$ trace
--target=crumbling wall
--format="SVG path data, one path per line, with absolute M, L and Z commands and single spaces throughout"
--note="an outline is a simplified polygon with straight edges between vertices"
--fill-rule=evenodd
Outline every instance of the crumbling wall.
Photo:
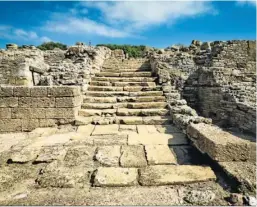
M 182 96 L 186 101 L 182 101 L 192 107 L 202 116 L 212 118 L 214 123 L 224 127 L 232 127 L 249 132 L 255 133 L 256 127 L 256 109 L 255 105 L 256 99 L 256 51 L 255 41 L 219 41 L 202 43 L 198 41 L 193 41 L 189 47 L 172 47 L 168 48 L 164 51 L 150 54 L 150 58 L 153 71 L 159 75 L 159 81 L 172 98 Z M 178 95 L 170 94 L 174 89 L 181 94 Z
M 32 87 L 18 86 L 0 86 L 0 133 L 7 132 L 11 132 L 30 131 L 36 128 L 41 127 L 49 127 L 62 124 L 72 124 L 74 123 L 78 113 L 78 111 L 82 102 L 82 97 L 80 87 L 74 86 L 59 86 L 55 87 L 43 86 Z
M 86 89 L 90 79 L 95 73 L 99 72 L 104 61 L 107 58 L 111 55 L 111 50 L 105 47 L 91 47 L 83 45 L 70 46 L 67 51 L 56 49 L 49 51 L 42 51 L 34 47 L 19 48 L 9 48 L 0 52 L 0 84 L 9 85 L 24 85 L 28 86 L 37 85 L 79 85 Z

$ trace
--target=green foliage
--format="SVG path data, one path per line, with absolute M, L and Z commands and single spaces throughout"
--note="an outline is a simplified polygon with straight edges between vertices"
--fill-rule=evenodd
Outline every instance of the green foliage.
M 112 50 L 118 49 L 122 49 L 125 53 L 129 55 L 129 57 L 131 57 L 138 58 L 143 56 L 144 51 L 146 47 L 147 46 L 141 45 L 138 46 L 134 45 L 125 45 L 109 44 L 99 44 L 95 46 L 104 46 Z
M 46 42 L 36 47 L 41 50 L 53 50 L 54 48 L 58 48 L 64 50 L 68 49 L 67 48 L 67 45 L 57 42 Z

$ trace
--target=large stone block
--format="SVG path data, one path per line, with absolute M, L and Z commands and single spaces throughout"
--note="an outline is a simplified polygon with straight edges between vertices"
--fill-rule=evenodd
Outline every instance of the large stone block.
M 11 109 L 9 108 L 0 108 L 0 116 L 1 120 L 3 118 L 11 118 Z
M 193 183 L 204 182 L 217 179 L 214 173 L 211 169 L 210 167 L 195 166 L 185 165 L 156 165 L 154 166 L 149 166 L 145 168 L 139 169 L 139 173 L 140 177 L 139 179 L 139 183 L 146 186 L 157 185 L 165 185 L 180 184 Z
M 31 90 L 31 96 L 34 97 L 47 97 L 48 95 L 48 88 L 50 87 L 38 86 L 34 86 L 36 87 L 32 87 Z
M 121 154 L 120 163 L 122 167 L 140 167 L 145 166 L 147 165 L 146 158 L 143 146 L 141 145 L 136 145 L 132 146 L 122 146 L 121 150 Z
M 94 186 L 116 187 L 123 186 L 130 186 L 137 185 L 137 180 L 138 174 L 137 169 L 133 168 L 121 168 L 109 167 L 107 168 L 101 167 L 97 169 L 96 175 L 94 179 Z
M 14 107 L 18 107 L 18 98 L 16 97 L 1 97 L 0 100 L 0 108 L 3 107 L 9 107 L 13 108 Z
M 62 86 L 58 87 L 48 87 L 48 96 L 61 97 L 71 97 L 78 96 L 82 93 L 80 93 L 80 88 L 76 86 Z
M 242 139 L 229 133 L 222 130 L 221 128 L 207 124 L 200 123 L 198 124 L 190 124 L 187 128 L 187 133 L 189 137 L 193 142 L 193 143 L 202 153 L 206 153 L 214 160 L 222 162 L 225 161 L 243 161 L 251 159 L 251 151 L 250 142 Z
M 0 119 L 0 132 L 11 132 L 22 131 L 22 123 L 20 119 Z
M 56 98 L 56 107 L 59 108 L 73 107 L 80 106 L 82 102 L 82 96 L 77 96 L 75 97 L 68 97 Z
M 16 97 L 26 97 L 30 96 L 30 87 L 21 87 L 17 86 L 13 88 L 13 95 Z
M 55 102 L 55 98 L 53 96 L 52 98 L 50 97 L 51 98 L 46 97 L 34 98 L 34 96 L 31 100 L 31 107 L 34 108 L 54 108 L 56 104 Z
M 23 119 L 21 120 L 22 124 L 22 131 L 33 131 L 31 130 L 35 129 L 39 127 L 39 119 Z
M 37 118 L 42 119 L 46 117 L 46 109 L 42 108 L 16 108 L 12 109 L 12 118 L 17 119 L 17 118 L 20 119 L 24 119 Z
M 71 118 L 75 118 L 77 109 L 76 111 L 74 108 L 48 108 L 46 111 L 46 118 L 63 118 L 67 119 Z
M 13 96 L 13 87 L 9 86 L 1 86 L 0 89 L 0 97 L 8 97 Z

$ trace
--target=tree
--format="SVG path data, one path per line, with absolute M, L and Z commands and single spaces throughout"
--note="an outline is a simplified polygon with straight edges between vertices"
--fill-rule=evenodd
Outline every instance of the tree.
M 58 48 L 62 50 L 66 50 L 67 49 L 67 45 L 57 42 L 44 42 L 44 43 L 36 47 L 41 50 L 52 50 L 56 48 Z

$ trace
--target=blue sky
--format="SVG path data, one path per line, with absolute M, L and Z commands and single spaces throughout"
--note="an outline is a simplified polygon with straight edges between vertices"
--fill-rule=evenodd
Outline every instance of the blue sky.
M 38 45 L 46 41 L 56 41 L 71 45 L 78 41 L 87 43 L 91 41 L 93 45 L 103 43 L 146 45 L 162 48 L 169 46 L 173 44 L 180 43 L 188 45 L 192 39 L 197 39 L 203 41 L 225 40 L 238 39 L 256 39 L 256 2 L 252 1 L 156 1 L 148 2 L 144 1 L 140 2 L 131 1 L 127 2 L 121 1 L 105 2 L 87 1 L 81 2 L 77 1 L 67 2 L 52 2 L 48 1 L 42 2 L 31 2 L 0 2 L 0 48 L 4 48 L 6 43 L 29 44 Z

